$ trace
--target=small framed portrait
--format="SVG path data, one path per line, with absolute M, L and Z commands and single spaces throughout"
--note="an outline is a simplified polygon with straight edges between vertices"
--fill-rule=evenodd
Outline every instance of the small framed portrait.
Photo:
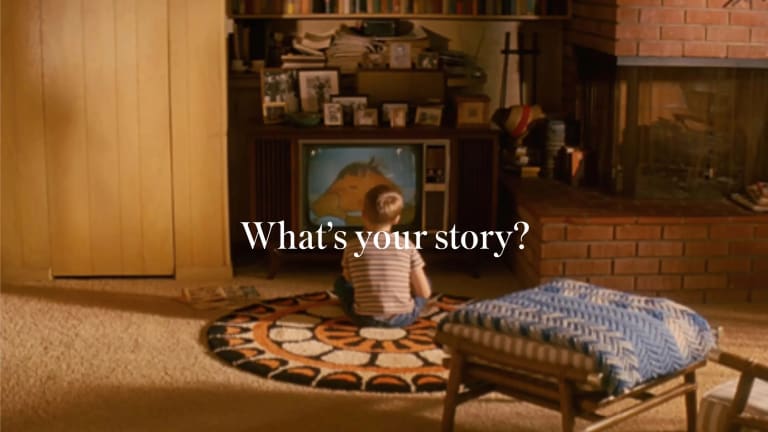
M 331 98 L 331 102 L 342 104 L 343 122 L 345 124 L 350 125 L 354 124 L 354 113 L 359 110 L 367 108 L 368 99 L 367 95 L 348 95 L 350 96 L 333 95 Z
M 261 71 L 261 92 L 262 112 L 265 123 L 281 123 L 284 119 L 284 114 L 296 112 L 299 110 L 299 102 L 297 91 L 296 70 L 291 69 L 271 68 L 263 68 Z M 283 114 L 280 118 L 275 115 L 281 105 Z M 268 109 L 271 109 L 271 113 L 267 113 Z
M 407 105 L 403 106 L 395 106 L 390 108 L 389 115 L 389 125 L 392 127 L 405 127 L 407 123 L 407 119 L 408 109 Z
M 299 69 L 297 74 L 301 110 L 305 112 L 321 112 L 324 102 L 331 102 L 331 96 L 339 93 L 339 69 Z
M 265 124 L 274 124 L 284 122 L 286 118 L 287 111 L 287 107 L 285 102 L 266 102 L 262 104 L 263 112 L 263 118 Z
M 418 69 L 439 69 L 439 53 L 434 51 L 424 51 L 418 54 L 416 65 Z
M 366 108 L 359 110 L 355 111 L 355 126 L 378 126 L 378 110 L 375 108 Z
M 421 126 L 440 126 L 442 121 L 443 105 L 421 105 L 423 106 L 418 106 L 416 110 L 414 124 Z
M 404 108 L 407 116 L 408 109 L 409 105 L 405 102 L 384 102 L 381 106 L 381 120 L 383 124 L 390 124 L 390 111 L 394 108 Z
M 324 124 L 327 126 L 341 126 L 344 124 L 343 119 L 343 115 L 342 106 L 340 103 L 328 102 L 323 104 Z
M 485 95 L 460 95 L 455 97 L 456 113 L 456 127 L 479 127 L 488 126 L 490 121 L 489 114 L 489 108 L 490 98 Z
M 408 42 L 391 42 L 389 45 L 389 65 L 391 69 L 411 69 L 412 64 L 411 51 L 411 44 Z

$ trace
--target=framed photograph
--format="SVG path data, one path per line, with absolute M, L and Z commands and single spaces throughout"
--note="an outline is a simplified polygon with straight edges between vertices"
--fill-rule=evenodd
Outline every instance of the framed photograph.
M 408 104 L 404 102 L 384 102 L 381 106 L 382 119 L 381 120 L 383 124 L 390 124 L 390 110 L 395 109 L 404 108 L 407 116 L 408 108 Z
M 349 125 L 354 124 L 354 120 L 355 118 L 354 113 L 359 110 L 367 108 L 368 99 L 367 95 L 348 95 L 350 96 L 333 95 L 331 98 L 331 102 L 342 104 L 343 119 L 343 123 Z
M 407 106 L 396 106 L 391 108 L 389 112 L 389 123 L 391 127 L 405 127 L 407 123 L 407 116 L 408 110 Z
M 339 103 L 329 102 L 323 104 L 324 122 L 325 126 L 341 126 L 344 124 L 343 120 L 343 116 L 342 105 Z
M 298 84 L 301 110 L 307 112 L 317 112 L 321 111 L 324 103 L 331 101 L 331 95 L 339 93 L 339 69 L 298 69 Z
M 355 126 L 378 126 L 378 110 L 375 108 L 366 108 L 359 110 L 355 111 Z
M 456 111 L 456 127 L 477 127 L 488 126 L 490 121 L 489 114 L 489 106 L 490 100 L 488 96 L 484 95 L 460 95 L 455 97 Z
M 443 105 L 424 105 L 422 106 L 418 106 L 416 111 L 414 124 L 422 126 L 440 126 L 442 121 Z
M 287 112 L 287 107 L 285 102 L 266 102 L 262 104 L 264 124 L 274 124 L 283 122 L 285 120 Z
M 262 112 L 265 124 L 283 122 L 285 113 L 291 113 L 299 111 L 299 100 L 297 94 L 296 70 L 291 69 L 271 68 L 263 68 L 261 71 L 261 92 Z M 282 109 L 282 114 L 278 118 L 277 113 Z
M 424 51 L 418 54 L 416 65 L 418 69 L 439 69 L 439 53 L 432 51 Z
M 411 69 L 412 64 L 411 51 L 411 44 L 408 42 L 391 42 L 389 45 L 389 65 L 391 69 Z

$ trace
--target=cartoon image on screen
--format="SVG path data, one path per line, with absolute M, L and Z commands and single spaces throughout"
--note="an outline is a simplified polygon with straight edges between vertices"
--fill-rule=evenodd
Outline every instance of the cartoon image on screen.
M 401 191 L 404 201 L 404 207 L 401 217 L 400 225 L 410 226 L 415 222 L 417 203 L 420 196 L 417 164 L 418 157 L 417 148 L 406 146 L 323 146 L 305 146 L 306 180 L 306 200 L 309 223 L 313 225 L 321 225 L 331 221 L 334 227 L 359 227 L 363 225 L 362 216 L 363 201 L 366 192 L 376 185 L 383 184 L 393 185 Z

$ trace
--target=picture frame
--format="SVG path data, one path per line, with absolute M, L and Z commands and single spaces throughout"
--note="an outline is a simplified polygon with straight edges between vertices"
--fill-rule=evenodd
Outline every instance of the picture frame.
M 321 112 L 324 102 L 331 102 L 331 96 L 339 93 L 339 78 L 340 74 L 339 69 L 329 69 L 299 69 L 297 75 L 300 105 L 302 111 L 307 112 Z
M 358 110 L 367 108 L 368 100 L 368 96 L 366 95 L 356 94 L 358 95 L 331 95 L 331 102 L 342 104 L 343 124 L 351 125 L 354 124 L 354 113 Z
M 439 53 L 434 51 L 423 51 L 418 54 L 416 64 L 417 69 L 425 69 L 430 70 L 439 69 Z
M 409 106 L 407 102 L 385 102 L 381 104 L 381 120 L 382 124 L 390 124 L 390 110 L 395 109 L 404 108 L 407 116 Z
M 442 122 L 443 105 L 419 105 L 416 110 L 414 124 L 421 126 L 440 126 Z
M 390 109 L 389 114 L 389 121 L 390 127 L 406 127 L 407 123 L 407 119 L 408 109 L 407 105 L 403 106 L 394 106 Z
M 263 122 L 267 124 L 282 123 L 285 119 L 285 114 L 299 111 L 299 101 L 297 91 L 296 70 L 292 69 L 272 68 L 262 68 L 260 74 L 261 80 L 261 99 Z M 280 106 L 282 106 L 282 115 L 277 117 L 277 114 Z
M 287 106 L 285 102 L 266 102 L 262 104 L 263 116 L 263 122 L 266 124 L 275 124 L 284 122 L 288 113 L 287 110 Z
M 489 109 L 490 99 L 487 95 L 459 95 L 454 98 L 456 109 L 456 127 L 482 127 L 490 125 Z
M 324 126 L 343 126 L 344 122 L 343 119 L 343 115 L 342 104 L 335 102 L 328 102 L 323 104 L 323 110 Z
M 391 42 L 389 45 L 389 65 L 390 69 L 412 69 L 411 42 Z
M 355 111 L 355 126 L 378 126 L 378 110 L 375 108 L 366 108 L 359 110 Z

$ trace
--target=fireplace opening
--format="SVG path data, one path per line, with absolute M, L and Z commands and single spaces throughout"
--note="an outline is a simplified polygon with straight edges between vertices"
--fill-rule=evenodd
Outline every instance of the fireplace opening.
M 768 178 L 768 67 L 763 67 L 765 62 L 722 59 L 621 58 L 584 49 L 578 52 L 580 90 L 577 115 L 582 123 L 581 142 L 588 155 L 585 167 L 585 183 L 622 195 L 646 199 L 718 199 L 743 189 L 746 185 Z

